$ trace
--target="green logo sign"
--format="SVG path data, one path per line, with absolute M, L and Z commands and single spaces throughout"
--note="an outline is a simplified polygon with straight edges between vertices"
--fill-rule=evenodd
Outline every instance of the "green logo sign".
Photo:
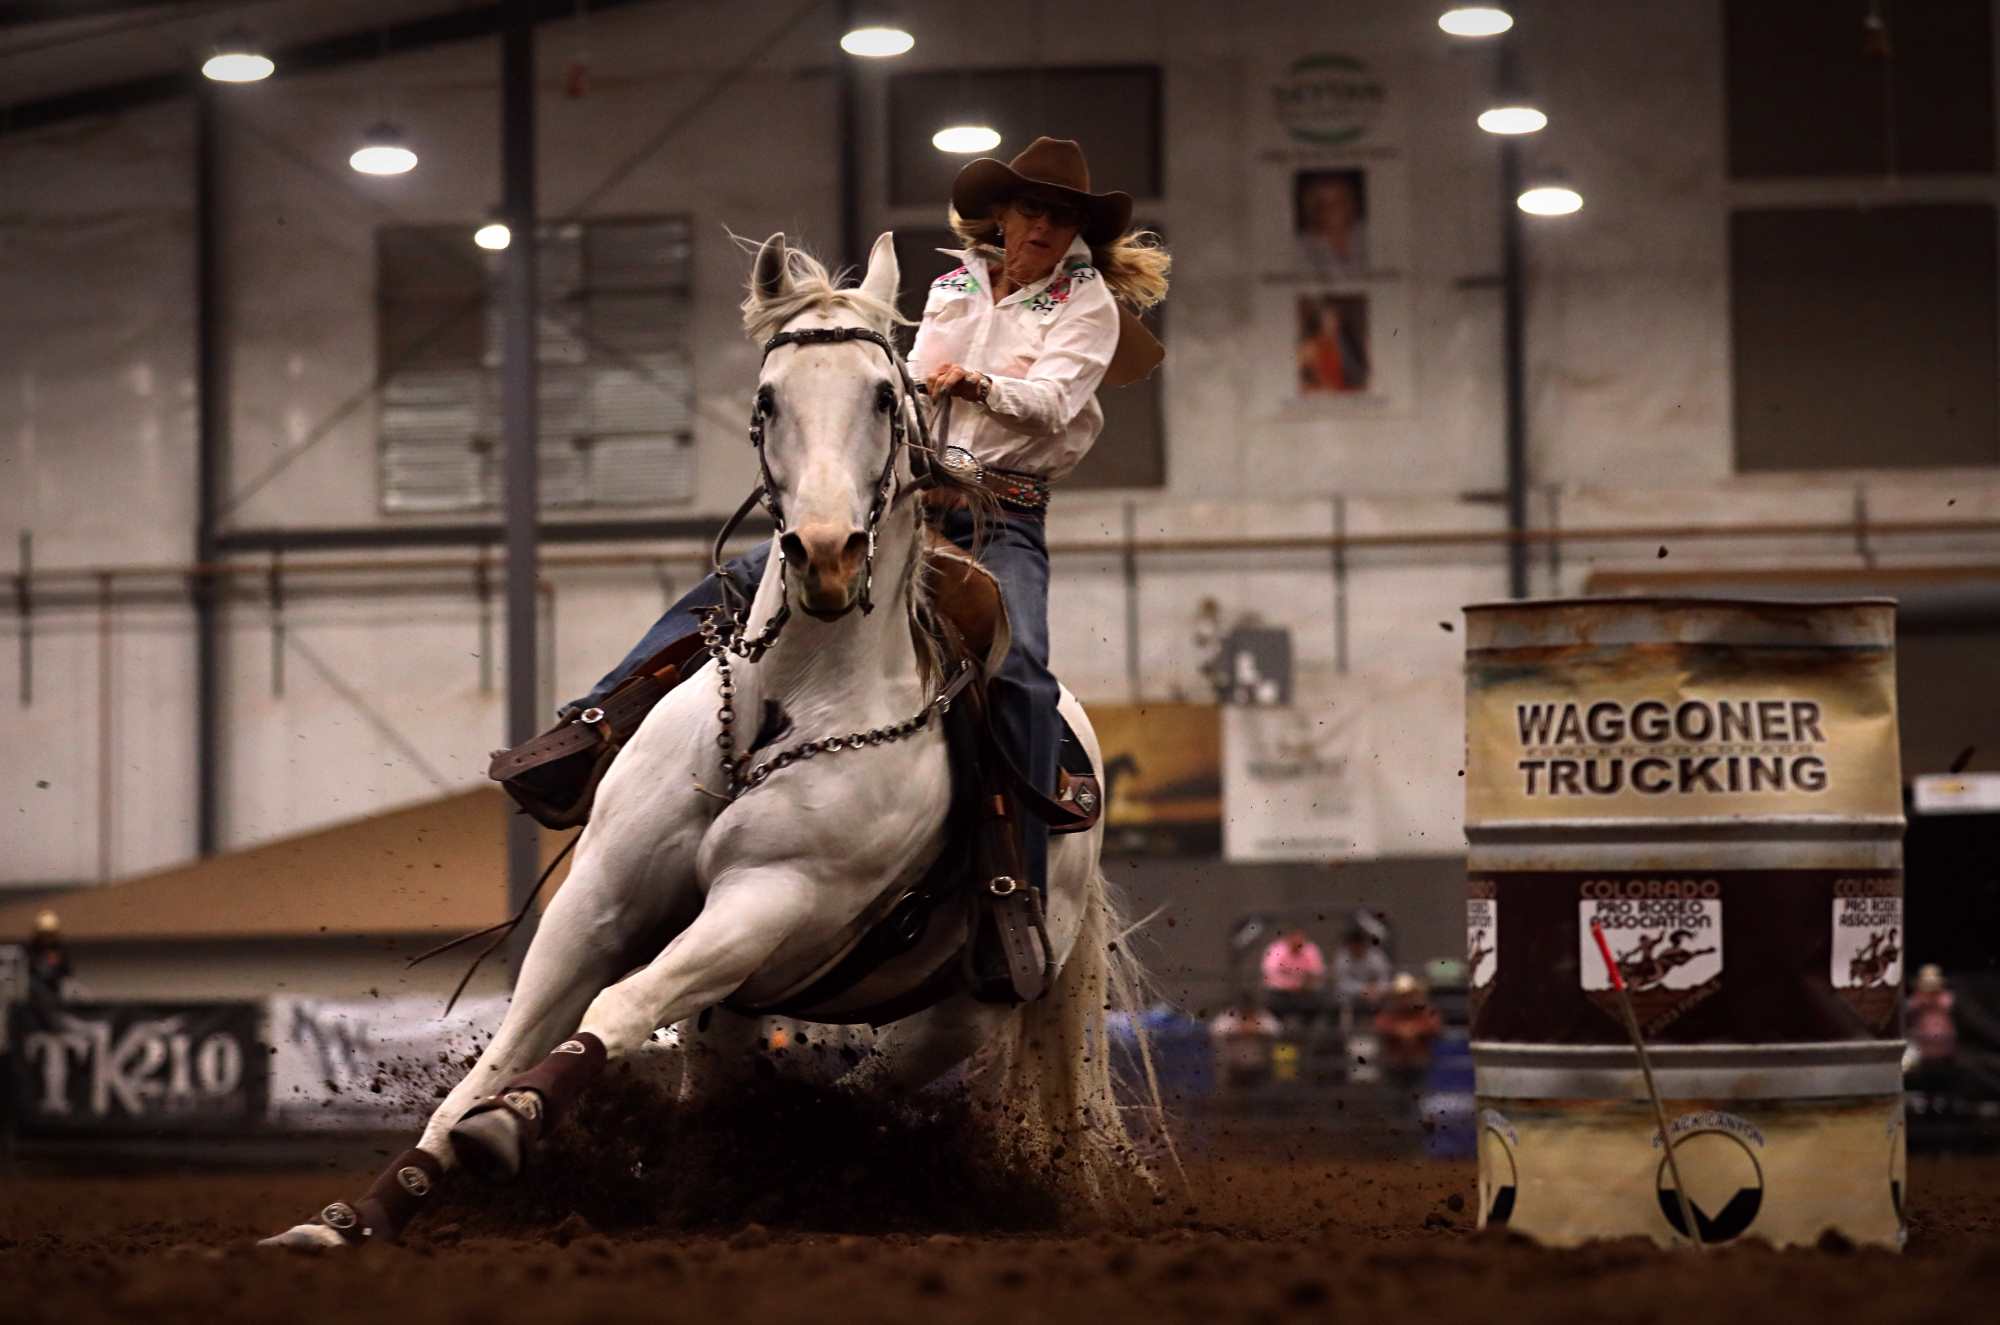
M 1363 60 L 1335 53 L 1299 57 L 1271 89 L 1274 114 L 1289 136 L 1296 141 L 1318 145 L 1342 145 L 1363 139 L 1379 121 L 1387 99 L 1387 88 Z

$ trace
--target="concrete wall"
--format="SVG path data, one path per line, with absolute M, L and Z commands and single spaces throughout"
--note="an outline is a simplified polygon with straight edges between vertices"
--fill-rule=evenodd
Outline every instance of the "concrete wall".
M 1087 700 L 1202 694 L 1194 619 L 1204 597 L 1291 627 L 1312 702 L 1456 672 L 1461 637 L 1438 628 L 1464 603 L 1505 593 L 1497 548 L 1390 549 L 1353 555 L 1344 589 L 1349 673 L 1336 671 L 1335 586 L 1327 554 L 1161 553 L 1138 564 L 1139 639 L 1128 640 L 1122 537 L 1331 531 L 1338 498 L 1350 534 L 1501 529 L 1502 384 L 1495 149 L 1470 123 L 1493 80 L 1489 53 L 1443 39 L 1430 7 L 1393 1 L 1241 5 L 1224 22 L 1193 0 L 1041 7 L 996 24 L 932 2 L 908 7 L 921 44 L 906 62 L 860 70 L 867 230 L 940 220 L 880 205 L 888 72 L 976 64 L 1153 63 L 1164 69 L 1165 197 L 1141 202 L 1171 230 L 1177 259 L 1165 393 L 1169 481 L 1163 491 L 1066 494 L 1052 519 L 1056 667 Z M 1533 165 L 1562 165 L 1589 200 L 1579 216 L 1527 225 L 1529 398 L 1536 522 L 1583 528 L 1851 519 L 1859 495 L 1876 519 L 2000 519 L 2000 472 L 1735 477 L 1730 430 L 1726 224 L 1741 189 L 1725 180 L 1718 6 L 1625 0 L 1559 5 L 1519 5 L 1524 69 L 1555 125 L 1527 150 Z M 232 458 L 230 526 L 386 525 L 375 488 L 373 232 L 381 224 L 474 223 L 498 195 L 496 47 L 480 41 L 225 92 L 223 140 Z M 0 305 L 28 312 L 0 322 L 0 510 L 48 567 L 181 563 L 193 547 L 190 110 L 175 104 L 0 139 Z M 696 217 L 698 484 L 693 503 L 658 514 L 720 516 L 753 476 L 740 418 L 756 360 L 734 311 L 746 260 L 725 236 L 783 229 L 830 249 L 837 239 L 837 153 L 831 7 L 765 47 L 793 6 L 703 1 L 620 10 L 542 29 L 541 204 L 546 216 L 690 212 Z M 229 845 L 259 840 L 472 782 L 502 730 L 497 620 L 459 572 L 373 581 L 315 579 L 292 568 L 282 619 L 250 582 L 229 614 L 223 832 Z M 191 638 L 175 592 L 99 616 L 83 581 L 83 601 L 35 614 L 33 704 L 2 700 L 13 758 L 0 773 L 0 882 L 111 877 L 183 859 L 192 852 Z M 1380 408 L 1304 409 L 1274 389 L 1290 349 L 1270 253 L 1269 79 L 1298 53 L 1362 55 L 1389 83 L 1408 238 L 1395 340 L 1407 344 L 1408 389 Z M 543 688 L 551 704 L 586 687 L 692 573 L 682 561 L 550 574 Z M 1673 567 L 1862 566 L 1851 538 L 1677 543 Z M 1656 547 L 1605 540 L 1535 559 L 1537 592 L 1577 592 L 1593 569 L 1658 566 Z M 343 164 L 361 128 L 384 115 L 404 123 L 424 164 L 400 180 L 363 179 Z M 2000 539 L 1972 533 L 1876 541 L 1875 564 L 1992 564 Z M 17 619 L 0 620 L 0 695 L 18 686 Z M 1458 751 L 1446 749 L 1424 766 L 1449 820 Z M 562 68 L 588 44 L 589 95 L 563 96 Z M 1294 886 L 1232 875 L 1246 908 Z

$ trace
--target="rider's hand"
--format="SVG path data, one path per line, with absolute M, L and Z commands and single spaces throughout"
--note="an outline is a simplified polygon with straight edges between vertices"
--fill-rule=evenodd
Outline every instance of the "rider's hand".
M 956 364 L 948 363 L 939 367 L 926 382 L 931 399 L 936 400 L 947 394 L 971 401 L 980 401 L 985 391 L 986 379 L 984 375 Z

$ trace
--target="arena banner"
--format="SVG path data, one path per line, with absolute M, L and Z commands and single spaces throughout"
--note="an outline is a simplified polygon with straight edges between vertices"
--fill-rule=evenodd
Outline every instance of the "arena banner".
M 1225 856 L 1232 861 L 1300 861 L 1455 855 L 1464 849 L 1460 825 L 1461 679 L 1454 673 L 1408 675 L 1356 673 L 1336 677 L 1332 686 L 1304 689 L 1292 708 L 1229 709 L 1225 720 Z
M 1230 708 L 1225 717 L 1225 792 L 1224 855 L 1232 862 L 1346 859 L 1376 854 L 1368 785 L 1358 764 L 1366 757 L 1361 705 L 1317 705 L 1282 708 Z
M 367 1130 L 418 1125 L 427 1117 L 443 1091 L 456 1082 L 502 1021 L 508 1001 L 503 995 L 461 999 L 449 1019 L 442 1016 L 443 999 L 427 995 L 336 1000 L 276 996 L 268 1002 L 266 1032 L 271 1049 L 268 1121 L 280 1130 Z
M 10 1010 L 8 1070 L 15 1125 L 26 1135 L 63 1134 L 233 1132 L 262 1120 L 266 1099 L 268 1054 L 261 1040 L 262 1007 L 256 1003 L 92 1004 L 45 1006 L 21 1003 Z
M 1208 704 L 1157 703 L 1136 705 L 1092 704 L 1088 712 L 1101 746 L 1106 798 L 1105 853 L 1134 855 L 1213 855 L 1220 851 L 1222 808 L 1222 719 L 1220 709 Z

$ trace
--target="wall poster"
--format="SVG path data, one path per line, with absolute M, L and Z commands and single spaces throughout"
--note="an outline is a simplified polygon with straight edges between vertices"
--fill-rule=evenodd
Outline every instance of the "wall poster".
M 1320 53 L 1277 64 L 1265 76 L 1269 115 L 1263 122 L 1257 167 L 1258 323 L 1265 398 L 1284 419 L 1399 413 L 1409 407 L 1413 396 L 1409 293 L 1409 206 L 1402 115 L 1390 78 L 1365 59 L 1345 53 Z

